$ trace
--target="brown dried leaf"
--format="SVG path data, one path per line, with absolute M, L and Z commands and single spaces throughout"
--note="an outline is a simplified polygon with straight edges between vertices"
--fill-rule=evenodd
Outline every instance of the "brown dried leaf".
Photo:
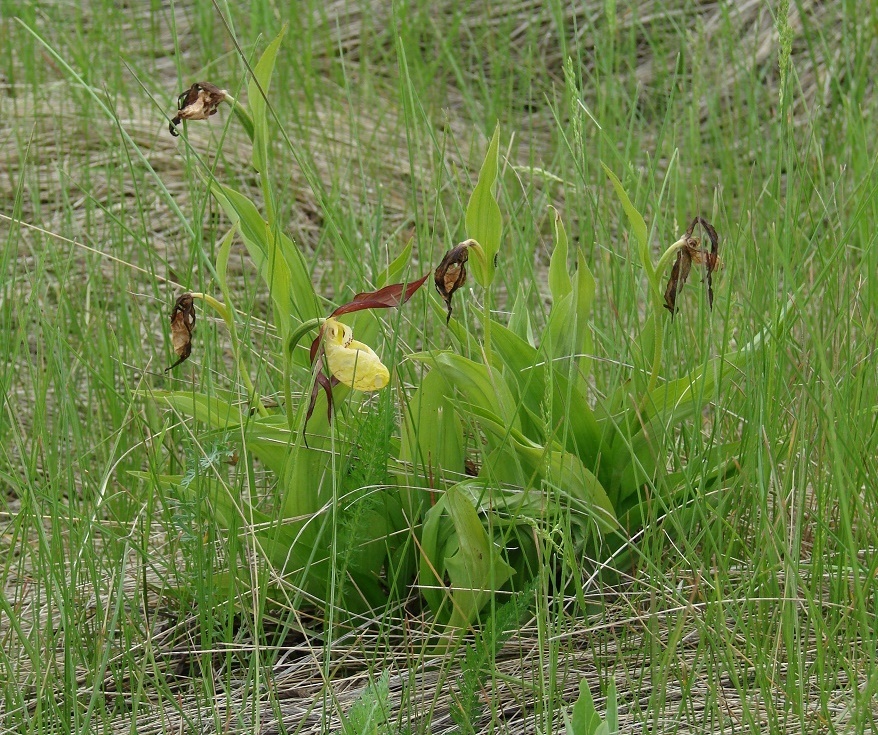
M 216 114 L 218 106 L 226 99 L 227 91 L 207 82 L 197 82 L 178 97 L 178 112 L 169 125 L 169 132 L 175 137 L 179 135 L 176 128 L 183 119 L 190 120 L 205 120 L 210 116 Z
M 470 241 L 469 240 L 459 244 L 447 252 L 435 270 L 434 278 L 437 291 L 446 303 L 447 311 L 446 325 L 450 322 L 450 318 L 452 314 L 452 298 L 455 292 L 466 283 L 466 266 Z
M 166 373 L 184 361 L 191 355 L 191 338 L 196 322 L 196 316 L 194 308 L 194 300 L 191 293 L 186 293 L 181 295 L 177 300 L 172 311 L 170 319 L 171 323 L 171 336 L 173 349 L 179 359 L 165 370 Z

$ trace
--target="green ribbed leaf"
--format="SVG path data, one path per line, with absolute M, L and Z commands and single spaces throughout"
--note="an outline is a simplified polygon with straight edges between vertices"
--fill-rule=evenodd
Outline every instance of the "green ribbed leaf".
M 478 256 L 470 257 L 469 263 L 473 276 L 482 287 L 488 288 L 493 281 L 495 270 L 494 259 L 499 250 L 502 233 L 502 216 L 494 192 L 494 185 L 497 179 L 499 164 L 499 124 L 495 129 L 480 172 L 477 184 L 470 198 L 466 212 L 466 228 L 468 237 L 478 241 L 483 251 L 487 262 L 483 263 Z
M 279 47 L 287 29 L 286 24 L 277 37 L 271 42 L 263 53 L 253 70 L 255 78 L 251 78 L 248 84 L 248 103 L 254 126 L 252 161 L 254 168 L 258 171 L 262 172 L 268 159 L 268 139 L 267 102 L 265 97 L 268 93 Z

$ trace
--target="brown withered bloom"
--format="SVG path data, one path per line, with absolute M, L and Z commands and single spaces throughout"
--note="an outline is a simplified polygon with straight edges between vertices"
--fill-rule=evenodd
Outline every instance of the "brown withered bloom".
M 473 240 L 468 240 L 459 244 L 447 252 L 436 269 L 434 276 L 436 288 L 446 304 L 447 310 L 446 324 L 450 323 L 450 318 L 452 314 L 452 298 L 455 292 L 466 283 L 466 264 L 468 260 L 469 248 Z
M 181 295 L 177 300 L 171 314 L 171 336 L 173 349 L 178 358 L 176 362 L 167 368 L 166 373 L 187 359 L 191 353 L 191 339 L 196 320 L 193 295 L 188 292 Z
M 175 128 L 184 120 L 205 120 L 210 116 L 216 114 L 218 107 L 227 97 L 227 91 L 207 82 L 197 82 L 178 97 L 178 110 L 176 115 L 169 124 L 169 132 L 175 137 L 180 134 Z
M 673 315 L 677 311 L 676 304 L 677 294 L 688 278 L 693 264 L 705 266 L 705 278 L 708 288 L 708 302 L 711 310 L 714 298 L 712 280 L 712 274 L 719 265 L 718 248 L 718 236 L 714 227 L 703 218 L 698 215 L 692 222 L 683 238 L 684 242 L 677 252 L 677 257 L 673 266 L 668 284 L 664 293 L 665 306 Z M 701 247 L 701 239 L 693 236 L 695 228 L 699 223 L 707 234 L 711 244 L 710 250 Z

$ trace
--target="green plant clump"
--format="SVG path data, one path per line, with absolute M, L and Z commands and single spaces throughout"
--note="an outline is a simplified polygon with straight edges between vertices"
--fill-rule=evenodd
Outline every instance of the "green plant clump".
M 248 394 L 244 406 L 233 397 L 182 390 L 158 393 L 161 402 L 207 426 L 205 436 L 239 437 L 242 467 L 257 459 L 277 478 L 278 497 L 267 506 L 232 494 L 217 465 L 181 476 L 163 476 L 157 481 L 184 498 L 207 498 L 215 524 L 241 541 L 238 550 L 254 549 L 270 571 L 270 585 L 296 590 L 295 605 L 305 601 L 349 614 L 368 614 L 404 598 L 414 583 L 440 625 L 451 630 L 468 628 L 495 594 L 525 589 L 544 565 L 566 556 L 574 568 L 594 573 L 631 564 L 632 543 L 656 511 L 678 511 L 732 472 L 735 445 L 709 447 L 697 460 L 701 479 L 697 488 L 666 466 L 675 430 L 699 415 L 705 402 L 717 398 L 733 371 L 765 343 L 764 333 L 733 354 L 716 357 L 675 380 L 663 383 L 664 336 L 671 319 L 664 310 L 699 256 L 697 242 L 682 237 L 653 264 L 645 221 L 631 202 L 618 178 L 604 166 L 628 219 L 634 256 L 647 280 L 647 304 L 627 376 L 614 385 L 601 385 L 592 370 L 594 342 L 590 321 L 597 287 L 581 247 L 575 251 L 576 268 L 569 270 L 570 244 L 561 215 L 556 212 L 548 284 L 552 303 L 545 325 L 536 325 L 523 298 L 516 301 L 505 324 L 492 309 L 503 240 L 503 219 L 496 192 L 500 166 L 500 127 L 495 130 L 464 216 L 468 240 L 447 256 L 434 278 L 449 312 L 432 300 L 437 325 L 446 323 L 455 349 L 422 351 L 407 357 L 423 370 L 411 395 L 400 389 L 401 420 L 389 401 L 370 401 L 343 378 L 339 359 L 347 359 L 348 373 L 377 357 L 369 347 L 383 326 L 372 311 L 361 311 L 346 326 L 334 318 L 356 309 L 341 306 L 325 324 L 326 305 L 314 290 L 304 256 L 279 225 L 269 175 L 272 124 L 266 97 L 283 31 L 260 57 L 247 90 L 249 107 L 229 99 L 253 144 L 252 165 L 260 175 L 265 215 L 251 199 L 210 177 L 206 185 L 233 225 L 220 244 L 214 275 L 223 301 L 206 294 L 190 294 L 220 314 L 228 328 L 237 367 Z M 248 375 L 248 348 L 237 335 L 239 318 L 225 280 L 230 248 L 239 237 L 268 290 L 283 351 L 275 356 L 277 405 L 264 401 Z M 402 305 L 423 281 L 409 279 L 411 244 L 380 276 L 382 290 L 360 294 L 357 310 Z M 451 298 L 465 280 L 467 263 L 481 292 L 483 306 L 475 323 L 452 318 Z M 676 255 L 677 261 L 663 302 L 660 281 Z M 192 323 L 177 328 L 188 356 Z M 309 354 L 299 342 L 308 333 L 317 336 Z M 383 387 L 389 374 L 381 365 L 375 388 Z M 331 323 L 336 343 L 322 334 Z M 561 578 L 556 584 L 564 589 L 575 581 Z M 708 272 L 716 265 L 715 242 Z

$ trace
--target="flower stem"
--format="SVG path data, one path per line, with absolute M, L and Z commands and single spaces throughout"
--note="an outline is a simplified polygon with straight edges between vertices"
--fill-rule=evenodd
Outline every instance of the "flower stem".
M 291 357 L 299 342 L 309 331 L 318 330 L 325 319 L 318 317 L 306 321 L 299 325 L 292 333 L 288 341 L 287 350 L 289 356 Z
M 287 348 L 284 353 L 284 391 L 287 408 L 288 424 L 291 432 L 295 431 L 295 417 L 292 410 L 292 394 L 290 373 L 290 369 L 292 362 L 293 354 L 299 342 L 308 332 L 319 329 L 321 324 L 326 320 L 322 318 L 313 318 L 302 323 L 292 333 L 287 343 Z
M 490 367 L 492 362 L 491 320 L 491 294 L 490 285 L 485 286 L 483 324 L 484 341 L 483 352 L 486 365 Z M 477 241 L 470 239 L 468 247 L 476 256 L 484 267 L 485 273 L 489 272 L 487 257 L 481 246 Z
M 686 245 L 688 237 L 684 236 L 668 247 L 666 251 L 663 253 L 658 262 L 655 269 L 655 273 L 659 276 L 662 272 L 670 263 L 673 258 L 680 249 Z
M 483 327 L 485 343 L 483 349 L 486 364 L 490 370 L 492 361 L 491 326 L 491 290 L 486 288 L 484 298 L 484 306 Z
M 249 375 L 240 352 L 240 343 L 238 339 L 234 319 L 232 313 L 224 304 L 208 294 L 195 292 L 191 294 L 192 298 L 201 300 L 219 314 L 226 324 L 230 334 L 238 370 L 250 396 L 250 402 L 254 404 L 260 416 L 268 416 L 269 414 L 260 399 Z
M 253 120 L 245 106 L 240 103 L 233 97 L 226 92 L 225 100 L 232 106 L 232 110 L 244 128 L 246 133 L 252 142 L 254 138 L 254 125 Z
M 664 326 L 659 317 L 662 308 L 661 301 L 662 297 L 658 281 L 662 273 L 670 264 L 679 250 L 685 246 L 688 240 L 685 235 L 669 246 L 659 259 L 654 270 L 654 281 L 651 285 L 655 303 L 654 346 L 651 370 L 648 384 L 643 400 L 645 405 L 647 398 L 657 386 L 659 370 L 663 351 L 664 331 Z

